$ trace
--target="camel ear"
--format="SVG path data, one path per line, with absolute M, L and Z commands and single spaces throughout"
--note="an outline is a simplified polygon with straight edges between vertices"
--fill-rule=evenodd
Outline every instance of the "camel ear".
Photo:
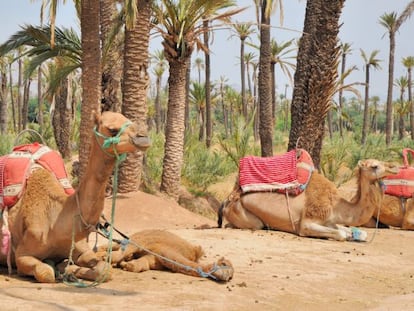
M 365 161 L 359 160 L 358 162 L 358 166 L 359 168 L 364 167 L 366 166 Z

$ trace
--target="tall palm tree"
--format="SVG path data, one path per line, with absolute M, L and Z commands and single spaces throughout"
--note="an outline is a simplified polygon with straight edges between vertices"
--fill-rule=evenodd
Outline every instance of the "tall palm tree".
M 404 10 L 397 18 L 397 12 L 387 13 L 383 14 L 380 18 L 379 23 L 387 29 L 389 36 L 390 43 L 389 54 L 388 81 L 387 99 L 386 106 L 386 142 L 387 146 L 390 145 L 392 137 L 392 99 L 394 76 L 394 67 L 395 41 L 395 37 L 396 33 L 404 22 L 410 17 L 414 8 L 414 1 L 411 0 Z
M 116 2 L 112 0 L 101 0 L 101 4 L 100 8 L 101 14 L 101 38 L 103 50 L 102 61 L 102 88 L 101 111 L 121 111 L 120 89 L 121 87 L 122 61 L 120 44 L 121 38 L 120 31 L 117 31 L 119 23 L 116 23 L 118 14 Z
M 295 69 L 295 64 L 288 60 L 293 59 L 296 57 L 289 54 L 297 48 L 293 47 L 292 49 L 292 44 L 294 43 L 294 39 L 284 42 L 279 44 L 275 39 L 271 39 L 271 62 L 272 100 L 272 115 L 275 119 L 276 107 L 276 65 L 278 65 L 283 73 L 288 77 L 289 81 L 293 82 L 292 75 L 290 71 Z
M 124 52 L 123 89 L 123 99 L 122 112 L 125 116 L 139 125 L 143 130 L 147 131 L 147 125 L 146 121 L 147 115 L 147 90 L 149 83 L 149 78 L 147 70 L 149 59 L 149 53 L 148 49 L 149 45 L 150 20 L 151 14 L 152 0 L 131 1 L 131 4 L 126 7 L 132 7 L 132 12 L 126 12 L 127 14 L 125 31 Z M 143 154 L 140 150 L 129 154 L 126 159 L 122 164 L 119 173 L 119 192 L 124 193 L 138 190 L 141 182 L 141 178 L 143 159 Z M 135 14 L 127 15 L 134 12 Z
M 194 61 L 193 68 L 197 70 L 198 76 L 198 83 L 201 84 L 201 71 L 204 70 L 205 70 L 205 65 L 202 58 L 200 57 L 196 57 Z
M 403 66 L 407 68 L 408 89 L 408 97 L 410 116 L 410 125 L 411 137 L 414 141 L 414 105 L 412 95 L 412 86 L 413 88 L 412 79 L 412 69 L 414 66 L 414 58 L 413 56 L 409 56 L 402 59 Z
M 183 159 L 184 135 L 184 127 L 186 87 L 187 77 L 186 73 L 189 65 L 189 60 L 196 45 L 203 46 L 199 36 L 205 31 L 204 25 L 199 23 L 204 19 L 213 20 L 227 18 L 238 11 L 231 11 L 221 14 L 217 14 L 218 10 L 233 5 L 235 1 L 209 0 L 201 0 L 189 1 L 181 0 L 177 1 L 169 0 L 164 0 L 154 4 L 154 11 L 157 22 L 156 28 L 162 36 L 165 56 L 169 63 L 169 69 L 170 71 L 168 83 L 169 87 L 168 108 L 167 114 L 165 150 L 161 183 L 160 190 L 170 196 L 174 199 L 178 199 L 181 176 L 181 170 Z
M 80 128 L 79 127 L 80 137 L 79 160 L 80 163 L 79 179 L 81 179 L 86 170 L 89 158 L 92 141 L 91 135 L 94 124 L 92 116 L 94 111 L 100 113 L 101 89 L 101 56 L 100 33 L 100 0 L 91 0 L 89 1 L 81 1 L 81 32 L 82 54 L 81 60 L 82 76 L 82 98 Z
M 341 43 L 341 76 L 345 73 L 346 67 L 346 57 L 352 53 L 351 43 Z M 343 123 L 342 119 L 343 101 L 343 93 L 342 89 L 341 89 L 338 94 L 338 102 L 339 114 L 338 112 L 339 120 L 339 126 L 340 136 L 343 137 Z
M 361 145 L 365 145 L 369 129 L 369 97 L 370 75 L 370 68 L 379 69 L 381 68 L 380 64 L 381 60 L 377 58 L 379 50 L 375 50 L 368 56 L 361 48 L 361 57 L 363 58 L 365 67 L 365 91 L 364 108 L 363 123 L 361 141 Z
M 251 35 L 255 33 L 255 31 L 253 28 L 253 24 L 249 23 L 241 23 L 237 22 L 232 25 L 232 29 L 234 33 L 233 35 L 237 35 L 240 40 L 240 67 L 241 85 L 242 107 L 243 115 L 246 121 L 248 117 L 247 105 L 246 88 L 245 82 L 246 74 L 245 66 L 246 67 L 244 54 L 245 46 L 245 42 Z
M 8 114 L 8 100 L 7 102 L 8 94 L 8 88 L 7 90 L 8 80 L 7 75 L 8 69 L 8 65 L 7 58 L 5 55 L 4 57 L 0 57 L 0 134 L 4 135 L 7 134 Z
M 248 86 L 249 96 L 252 97 L 254 92 L 253 91 L 252 84 L 252 80 L 251 75 L 250 68 L 256 61 L 256 54 L 253 52 L 249 52 L 244 54 L 244 60 L 246 67 L 246 73 Z
M 299 147 L 306 149 L 311 155 L 316 167 L 320 166 L 320 155 L 324 133 L 326 117 L 331 105 L 332 98 L 336 91 L 338 76 L 337 70 L 339 61 L 340 49 L 338 42 L 339 24 L 340 15 L 344 4 L 344 0 L 334 0 L 330 1 L 318 0 L 308 0 L 306 9 L 303 33 L 299 45 L 296 70 L 294 78 L 294 87 L 291 108 L 291 127 L 288 146 L 289 150 Z
M 408 102 L 404 101 L 405 93 L 405 92 L 408 87 L 408 81 L 407 77 L 403 76 L 398 79 L 395 80 L 395 86 L 399 87 L 400 93 L 400 95 L 396 109 L 396 113 L 398 114 L 398 124 L 399 140 L 402 140 L 404 136 L 405 128 L 405 117 L 406 115 L 409 111 L 409 107 Z
M 273 154 L 273 123 L 272 110 L 271 59 L 271 19 L 270 17 L 273 6 L 273 4 L 277 2 L 276 0 L 261 0 L 260 19 L 260 45 L 259 68 L 258 78 L 259 94 L 259 133 L 261 145 L 261 155 L 265 157 L 272 156 Z
M 371 116 L 372 114 L 371 121 L 371 127 L 372 131 L 377 132 L 378 128 L 378 115 L 379 113 L 378 108 L 378 104 L 380 100 L 379 96 L 374 96 L 370 98 L 370 102 L 373 104 L 369 106 L 372 107 L 372 111 Z
M 168 65 L 164 55 L 164 51 L 156 50 L 151 56 L 152 61 L 155 62 L 155 66 L 153 72 L 156 78 L 156 93 L 154 102 L 155 108 L 155 116 L 156 132 L 159 133 L 161 129 L 161 89 L 162 77 Z

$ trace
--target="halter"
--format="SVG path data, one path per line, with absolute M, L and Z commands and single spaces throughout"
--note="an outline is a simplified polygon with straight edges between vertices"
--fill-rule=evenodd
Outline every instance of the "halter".
M 126 154 L 119 155 L 116 149 L 116 145 L 120 142 L 120 137 L 127 127 L 131 125 L 133 123 L 130 121 L 126 121 L 122 126 L 118 132 L 116 136 L 108 136 L 104 135 L 97 130 L 97 126 L 95 126 L 93 130 L 98 143 L 99 144 L 98 140 L 98 136 L 104 139 L 102 146 L 101 144 L 100 146 L 103 152 L 108 155 L 116 158 L 122 161 L 126 158 Z M 112 144 L 114 155 L 108 153 L 105 149 L 109 148 Z

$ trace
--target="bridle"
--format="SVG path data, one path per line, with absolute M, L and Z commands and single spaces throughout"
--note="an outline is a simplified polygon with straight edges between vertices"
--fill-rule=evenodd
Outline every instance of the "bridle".
M 116 149 L 116 145 L 120 142 L 121 138 L 120 137 L 127 127 L 131 125 L 133 123 L 130 121 L 126 121 L 121 127 L 116 136 L 107 136 L 101 133 L 97 130 L 97 126 L 94 127 L 93 131 L 98 144 L 103 152 L 108 155 L 116 158 L 117 160 L 122 161 L 126 158 L 126 154 L 119 155 Z M 111 154 L 104 149 L 106 149 L 110 147 L 111 145 L 113 148 L 113 154 Z M 104 140 L 101 146 L 98 140 L 99 137 L 104 139 Z

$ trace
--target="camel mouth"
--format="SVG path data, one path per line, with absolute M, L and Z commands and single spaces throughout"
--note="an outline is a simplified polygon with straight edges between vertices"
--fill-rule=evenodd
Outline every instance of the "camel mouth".
M 134 146 L 138 149 L 144 151 L 148 149 L 151 145 L 151 142 L 149 138 L 145 136 L 138 136 L 136 137 L 132 137 L 131 140 Z

